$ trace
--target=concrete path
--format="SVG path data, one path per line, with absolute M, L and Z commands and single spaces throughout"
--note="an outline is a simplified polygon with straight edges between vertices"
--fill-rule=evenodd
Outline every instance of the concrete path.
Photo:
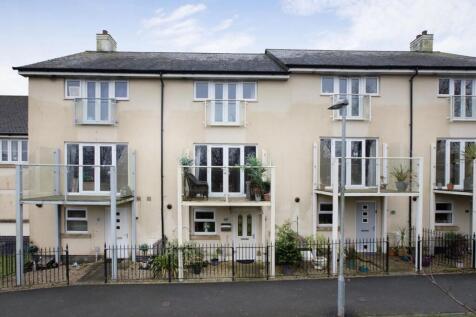
M 1 317 L 18 316 L 31 316 L 35 317 L 50 316 L 142 316 L 228 316 L 335 316 L 336 280 L 287 281 L 179 284 L 113 285 L 86 285 L 5 293 L 0 293 L 0 313 Z M 349 316 L 457 313 L 466 313 L 468 309 L 459 304 L 424 276 L 394 276 L 390 277 L 378 277 L 356 278 L 348 280 L 347 305 L 347 312 Z M 450 291 L 458 301 L 476 310 L 476 274 L 444 275 L 435 276 L 437 283 L 443 288 Z

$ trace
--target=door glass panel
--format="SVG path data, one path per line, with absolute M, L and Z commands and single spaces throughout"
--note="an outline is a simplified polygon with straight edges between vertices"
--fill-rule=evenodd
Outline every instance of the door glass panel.
M 83 169 L 83 190 L 86 191 L 94 191 L 95 189 L 95 182 L 94 167 L 90 167 L 84 166 Z M 95 147 L 93 146 L 83 146 L 82 151 L 83 165 L 94 165 L 95 161 Z
M 438 140 L 436 146 L 436 186 L 438 187 L 442 187 L 446 185 L 445 176 L 445 168 L 446 146 L 446 141 L 442 140 Z
M 87 103 L 86 116 L 87 120 L 94 121 L 96 118 L 95 108 L 96 100 L 96 83 L 94 82 L 88 82 L 87 85 Z
M 237 233 L 237 234 L 239 237 L 243 236 L 243 217 L 242 215 L 238 215 Z
M 331 139 L 321 139 L 320 146 L 320 183 L 329 186 L 331 185 Z
M 79 181 L 78 183 L 79 175 L 79 170 L 78 166 L 67 166 L 67 179 L 68 179 L 67 183 L 68 192 L 79 192 Z M 79 144 L 67 144 L 67 165 L 79 165 Z
M 465 97 L 465 116 L 469 118 L 471 118 L 473 115 L 473 108 L 471 94 L 472 96 L 472 80 L 466 80 L 465 83 L 465 95 L 468 97 Z
M 247 228 L 247 236 L 250 237 L 252 236 L 252 216 L 248 214 L 247 217 L 247 224 L 246 222 Z
M 237 120 L 237 111 L 236 90 L 236 84 L 228 84 L 228 118 L 228 122 L 236 122 Z
M 473 183 L 473 161 L 469 159 L 467 161 L 465 158 L 464 162 L 465 166 L 464 171 L 464 187 L 467 188 L 471 188 L 471 186 Z M 474 146 L 475 143 L 473 142 L 465 142 L 465 149 L 467 149 L 473 146 Z
M 351 94 L 352 92 L 351 101 L 351 116 L 358 116 L 360 115 L 360 111 L 359 92 L 359 79 L 352 79 L 351 82 Z
M 211 168 L 211 191 L 214 192 L 223 192 L 223 162 L 224 164 L 223 157 L 223 148 L 218 148 L 214 147 L 216 148 L 211 148 L 211 165 L 214 166 L 218 166 L 221 168 Z
M 215 122 L 223 122 L 224 118 L 224 106 L 223 102 L 224 94 L 224 85 L 222 84 L 216 84 L 215 87 L 215 103 L 214 118 Z
M 351 184 L 354 185 L 361 185 L 362 183 L 362 159 L 351 159 Z M 362 141 L 351 141 L 351 156 L 354 157 L 362 157 Z
M 109 191 L 110 189 L 110 167 L 100 167 L 100 191 Z M 100 165 L 112 165 L 112 147 L 110 146 L 100 146 Z
M 450 158 L 450 181 L 452 184 L 459 185 L 460 183 L 460 155 L 461 151 L 460 142 L 450 142 L 450 154 L 449 152 Z
M 207 164 L 207 146 L 205 145 L 197 145 L 195 149 L 195 164 L 198 166 L 206 166 Z M 201 181 L 207 181 L 207 168 L 196 168 L 195 171 L 195 176 Z
M 100 115 L 100 119 L 101 121 L 105 121 L 109 120 L 109 83 L 107 82 L 101 82 L 100 85 L 100 96 L 101 100 Z
M 376 144 L 376 140 L 366 140 L 365 153 L 365 157 L 371 159 L 366 159 L 365 162 L 365 178 L 366 186 L 376 186 L 376 173 L 377 175 L 376 166 L 376 159 L 372 159 L 377 156 L 376 155 L 376 148 L 377 148 Z
M 228 190 L 232 193 L 239 193 L 241 190 L 241 168 L 229 168 L 228 181 L 229 186 Z M 236 166 L 240 166 L 240 156 L 241 152 L 240 148 L 228 148 L 228 167 Z

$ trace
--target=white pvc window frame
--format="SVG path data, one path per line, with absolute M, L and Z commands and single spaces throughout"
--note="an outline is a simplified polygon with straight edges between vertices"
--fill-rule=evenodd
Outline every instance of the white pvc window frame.
M 0 164 L 9 164 L 24 163 L 28 162 L 28 139 L 22 138 L 0 138 Z M 16 153 L 17 159 L 15 160 L 13 159 L 14 155 L 12 142 L 17 142 L 17 148 Z M 26 156 L 26 160 L 23 160 L 23 156 L 24 144 L 26 144 L 26 149 L 27 151 Z M 7 159 L 4 161 L 4 152 L 6 148 Z
M 254 102 L 258 100 L 258 86 L 257 81 L 212 81 L 198 80 L 194 81 L 193 92 L 193 101 L 199 101 L 214 100 L 215 92 L 215 84 L 236 84 L 236 100 L 241 101 Z M 243 93 L 243 84 L 245 83 L 249 84 L 251 83 L 255 85 L 254 92 L 255 90 L 255 94 L 254 98 L 244 98 Z M 208 94 L 207 98 L 197 98 L 197 83 L 208 83 Z
M 380 76 L 321 76 L 320 90 L 320 94 L 324 96 L 331 96 L 336 94 L 340 94 L 340 79 L 347 79 L 348 81 L 354 79 L 359 79 L 359 95 L 376 96 L 380 95 Z M 377 91 L 374 93 L 366 93 L 366 82 L 368 78 L 376 79 L 377 85 Z M 323 92 L 323 80 L 331 78 L 333 79 L 333 92 Z M 347 84 L 347 93 L 350 94 L 351 85 Z
M 447 185 L 450 181 L 451 177 L 450 178 L 451 158 L 451 143 L 459 143 L 459 184 L 453 183 L 454 189 L 459 190 L 464 189 L 465 169 L 466 170 L 464 153 L 467 143 L 472 143 L 476 144 L 476 139 L 439 139 L 445 141 L 445 160 L 444 164 L 445 168 L 445 183 L 444 185 L 447 189 Z M 472 173 L 472 171 L 469 172 Z
M 76 208 L 70 207 L 65 209 L 65 232 L 68 233 L 81 234 L 85 234 L 89 233 L 89 232 L 88 212 L 87 208 Z M 70 221 L 78 221 L 85 222 L 86 224 L 86 230 L 79 230 L 81 231 L 75 230 L 68 230 L 68 222 Z M 84 211 L 84 217 L 70 217 L 69 215 L 69 211 Z
M 114 99 L 120 101 L 125 101 L 129 100 L 130 84 L 128 80 L 123 79 L 119 80 L 115 80 L 89 79 L 65 79 L 64 84 L 64 99 L 72 100 L 80 98 L 87 98 L 87 82 L 95 82 L 99 83 L 104 82 L 109 82 L 109 98 Z M 127 96 L 123 97 L 115 97 L 115 86 L 116 82 L 125 82 L 127 86 L 126 88 Z M 72 81 L 79 81 L 80 85 L 79 86 L 79 95 L 70 95 L 68 89 L 68 82 Z
M 216 235 L 217 233 L 216 209 L 206 208 L 195 208 L 193 211 L 193 234 L 196 235 L 201 235 L 205 236 L 210 235 Z M 213 232 L 209 231 L 196 231 L 195 229 L 195 225 L 197 222 L 200 223 L 212 223 L 214 224 L 214 228 L 215 230 Z M 197 218 L 197 213 L 199 213 L 200 212 L 206 213 L 210 213 L 214 214 L 212 219 L 208 218 Z
M 435 213 L 434 217 L 435 225 L 438 226 L 453 226 L 455 222 L 455 218 L 454 205 L 452 202 L 444 201 L 439 201 L 435 203 L 435 208 L 434 213 Z M 436 216 L 438 214 L 450 214 L 451 216 L 451 222 L 443 222 L 445 223 L 439 222 L 437 221 Z M 441 210 L 437 209 L 438 205 L 439 204 L 447 204 L 450 206 L 450 210 Z
M 320 202 L 319 205 L 319 207 L 317 215 L 317 223 L 318 227 L 324 228 L 328 227 L 332 227 L 333 223 L 332 214 L 333 216 L 333 206 L 332 202 Z M 322 214 L 331 215 L 331 223 L 320 223 L 319 219 L 319 215 L 321 215 Z M 331 208 L 331 210 L 322 210 L 322 206 L 324 205 L 332 207 Z

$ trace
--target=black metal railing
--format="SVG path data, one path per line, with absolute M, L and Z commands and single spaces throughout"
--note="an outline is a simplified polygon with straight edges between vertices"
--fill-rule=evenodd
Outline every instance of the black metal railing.
M 345 273 L 348 275 L 374 273 L 385 273 L 389 272 L 389 253 L 386 251 L 389 250 L 389 243 L 388 238 L 379 238 L 377 239 L 369 239 L 347 240 L 344 242 L 345 264 Z M 339 247 L 338 242 L 334 246 Z

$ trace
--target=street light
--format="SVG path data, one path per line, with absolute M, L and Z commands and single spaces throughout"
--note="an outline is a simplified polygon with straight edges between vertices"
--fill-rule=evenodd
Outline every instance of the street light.
M 345 311 L 345 290 L 344 267 L 344 217 L 345 189 L 346 161 L 345 157 L 346 139 L 346 116 L 348 103 L 348 99 L 342 99 L 327 109 L 334 111 L 342 110 L 341 114 L 342 120 L 341 154 L 340 181 L 340 192 L 339 215 L 339 223 L 340 227 L 339 238 L 340 241 L 339 246 L 339 261 L 338 284 L 337 314 L 338 317 L 344 317 Z

